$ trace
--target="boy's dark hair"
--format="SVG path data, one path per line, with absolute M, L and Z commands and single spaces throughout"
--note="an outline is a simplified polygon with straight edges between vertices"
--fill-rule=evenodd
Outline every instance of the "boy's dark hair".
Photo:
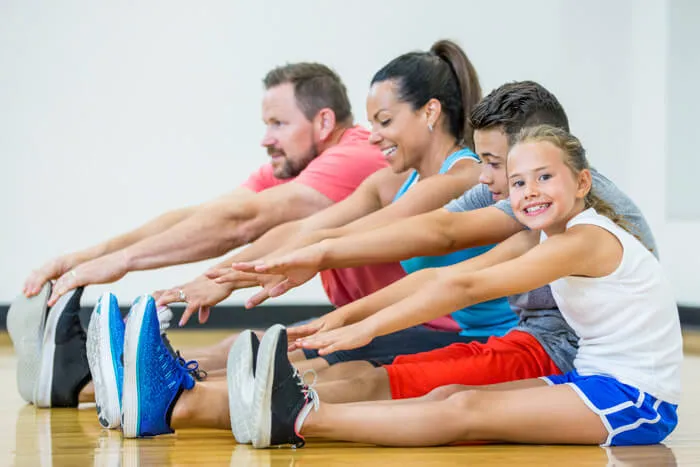
M 287 83 L 293 84 L 297 104 L 308 120 L 312 120 L 322 108 L 330 108 L 335 114 L 336 121 L 340 124 L 351 125 L 353 120 L 350 101 L 349 101 L 346 88 L 338 75 L 328 67 L 320 63 L 299 62 L 278 67 L 268 72 L 263 81 L 266 90 Z
M 554 95 L 538 83 L 531 81 L 523 81 L 504 84 L 490 93 L 476 105 L 469 117 L 474 130 L 482 130 L 502 125 L 510 146 L 512 146 L 517 136 L 523 128 L 545 124 L 568 131 L 569 127 L 568 119 L 562 106 Z

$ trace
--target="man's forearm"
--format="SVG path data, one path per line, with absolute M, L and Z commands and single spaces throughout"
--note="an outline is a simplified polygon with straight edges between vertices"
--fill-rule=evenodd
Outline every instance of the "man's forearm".
M 75 253 L 76 256 L 80 258 L 81 262 L 88 261 L 128 247 L 151 236 L 159 234 L 165 231 L 190 216 L 195 211 L 195 207 L 187 207 L 170 211 L 150 221 L 136 229 Z
M 243 231 L 243 225 L 248 219 L 241 217 L 216 215 L 203 211 L 195 214 L 174 225 L 161 233 L 145 238 L 123 250 L 129 271 L 144 270 L 199 261 L 219 256 L 233 249 L 246 243 L 247 238 Z

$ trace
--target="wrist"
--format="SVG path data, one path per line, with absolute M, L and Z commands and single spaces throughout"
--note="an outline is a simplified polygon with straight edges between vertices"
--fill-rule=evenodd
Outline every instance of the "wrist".
M 324 269 L 328 269 L 328 264 L 330 249 L 328 243 L 331 240 L 325 239 L 317 243 L 317 247 L 320 251 L 320 259 L 318 263 L 318 270 L 323 271 Z
M 322 270 L 328 269 L 334 266 L 333 263 L 333 256 L 332 252 L 333 248 L 333 239 L 325 239 L 318 242 L 318 247 L 320 251 L 319 271 Z
M 377 337 L 388 333 L 383 333 L 381 324 L 377 318 L 376 314 L 365 319 L 360 322 L 365 330 L 366 335 L 370 336 L 373 339 Z
M 352 320 L 349 308 L 352 308 L 348 305 L 346 305 L 328 313 L 326 316 L 331 317 L 332 319 L 339 327 L 349 325 L 347 324 L 352 324 L 357 320 Z
M 126 248 L 113 253 L 119 256 L 120 260 L 125 270 L 128 271 L 138 270 L 138 263 L 137 259 L 133 253 L 130 248 Z
M 104 255 L 100 247 L 94 247 L 71 254 L 69 254 L 65 262 L 69 269 L 71 269 L 82 263 L 90 261 Z

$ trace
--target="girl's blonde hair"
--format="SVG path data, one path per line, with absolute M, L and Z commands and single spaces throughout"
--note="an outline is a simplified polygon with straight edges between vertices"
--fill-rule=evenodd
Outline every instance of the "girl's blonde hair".
M 576 176 L 584 169 L 590 169 L 585 150 L 581 144 L 580 140 L 565 130 L 549 125 L 539 125 L 537 126 L 523 128 L 516 138 L 514 144 L 530 142 L 549 142 L 561 150 L 565 156 L 563 161 Z M 633 235 L 637 236 L 626 219 L 619 215 L 609 203 L 599 197 L 591 188 L 584 198 L 586 208 L 594 208 L 598 213 L 607 217 L 620 227 Z

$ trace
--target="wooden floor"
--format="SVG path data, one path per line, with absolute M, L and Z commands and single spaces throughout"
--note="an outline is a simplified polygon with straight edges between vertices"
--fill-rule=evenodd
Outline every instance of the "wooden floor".
M 686 337 L 688 353 L 684 365 L 684 384 L 679 426 L 664 445 L 642 447 L 605 449 L 598 447 L 499 445 L 436 448 L 382 448 L 346 443 L 311 441 L 303 450 L 282 449 L 254 450 L 247 446 L 237 446 L 229 431 L 183 430 L 174 435 L 142 440 L 123 440 L 117 431 L 102 430 L 97 423 L 94 406 L 86 405 L 78 409 L 62 409 L 42 410 L 23 403 L 15 388 L 16 360 L 6 335 L 0 334 L 0 380 L 5 382 L 0 400 L 0 465 L 35 466 L 127 466 L 150 465 L 219 465 L 263 467 L 272 466 L 351 466 L 361 464 L 389 466 L 421 465 L 436 466 L 449 465 L 534 466 L 546 465 L 635 466 L 640 465 L 655 466 L 700 465 L 700 356 L 692 355 L 700 346 L 700 335 Z M 179 348 L 216 341 L 222 333 L 171 333 L 171 340 Z

